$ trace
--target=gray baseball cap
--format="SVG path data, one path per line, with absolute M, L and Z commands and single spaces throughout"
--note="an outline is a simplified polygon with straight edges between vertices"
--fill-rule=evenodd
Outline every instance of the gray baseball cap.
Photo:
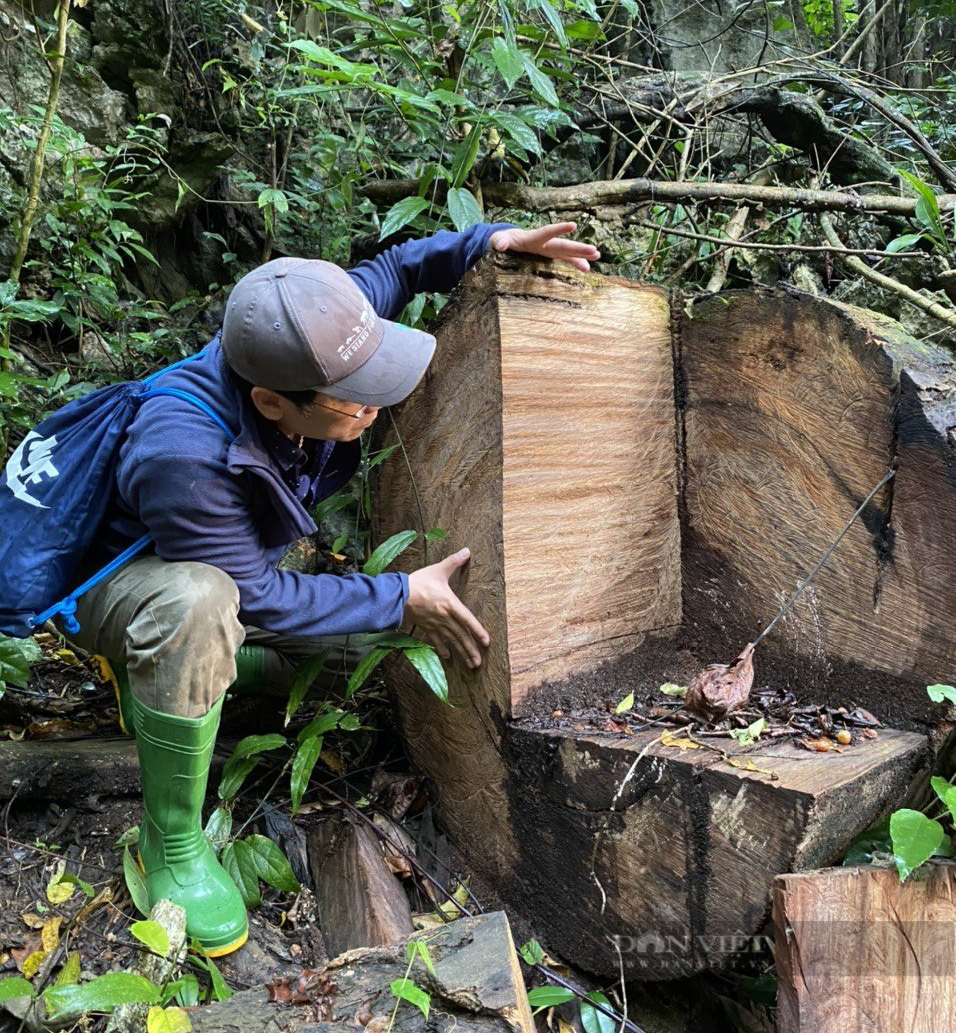
M 333 397 L 373 406 L 388 406 L 405 399 L 418 384 L 434 354 L 436 341 L 431 335 L 379 317 L 364 294 L 344 269 L 325 260 L 283 257 L 269 261 L 242 277 L 232 290 L 226 306 L 221 342 L 229 367 L 252 384 L 276 390 L 315 390 Z

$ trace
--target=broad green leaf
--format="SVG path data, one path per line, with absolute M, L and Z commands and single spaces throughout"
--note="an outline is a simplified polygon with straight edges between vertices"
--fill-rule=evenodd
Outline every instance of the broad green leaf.
M 79 953 L 74 951 L 69 954 L 66 961 L 57 975 L 54 981 L 54 986 L 62 986 L 71 985 L 79 982 L 81 971 L 81 957 Z
M 298 733 L 297 742 L 301 744 L 307 739 L 317 735 L 321 735 L 338 727 L 344 716 L 344 712 L 337 708 L 331 708 L 320 713 L 306 726 Z
M 559 986 L 547 985 L 534 988 L 528 992 L 528 1001 L 532 1008 L 539 1009 L 557 1006 L 573 999 L 575 995 L 571 991 Z
M 249 847 L 258 876 L 269 885 L 283 892 L 292 893 L 298 892 L 301 888 L 285 855 L 276 843 L 264 836 L 253 834 L 244 839 L 244 845 Z
M 189 1033 L 192 1029 L 191 1022 L 186 1012 L 181 1008 L 173 1006 L 165 1008 L 155 1005 L 148 1010 L 146 1024 L 147 1033 Z
M 312 773 L 321 753 L 323 737 L 319 735 L 308 738 L 299 745 L 293 759 L 290 782 L 291 786 L 292 812 L 297 812 L 301 804 L 304 793 L 308 786 Z
M 427 943 L 422 939 L 416 939 L 408 942 L 406 946 L 406 960 L 413 962 L 416 957 L 420 957 L 431 974 L 435 975 L 435 969 L 430 954 Z
M 257 907 L 261 902 L 258 873 L 255 858 L 251 848 L 245 841 L 236 840 L 225 847 L 220 858 L 221 863 L 239 889 L 247 908 Z
M 204 833 L 218 856 L 226 843 L 231 832 L 233 820 L 231 811 L 227 808 L 222 806 L 217 806 L 211 814 L 205 826 Z
M 542 13 L 553 31 L 562 45 L 567 48 L 567 39 L 563 25 L 557 12 L 549 0 L 534 0 L 535 4 Z
M 324 519 L 345 508 L 352 503 L 353 499 L 350 494 L 339 492 L 323 500 L 314 507 L 311 514 L 316 524 L 321 524 Z
M 121 1004 L 134 1003 L 158 1003 L 161 989 L 142 975 L 125 972 L 113 972 L 97 977 L 87 983 L 48 988 L 41 994 L 52 1016 L 77 1015 L 88 1012 L 106 1012 Z
M 392 981 L 390 985 L 391 990 L 394 996 L 410 1003 L 419 1009 L 426 1020 L 428 1019 L 430 1007 L 430 995 L 407 977 Z
M 512 0 L 498 0 L 498 10 L 501 20 L 504 37 L 509 46 L 513 51 L 517 51 L 516 32 L 514 22 L 509 5 Z
M 354 694 L 365 682 L 382 660 L 392 651 L 392 647 L 380 647 L 372 650 L 363 657 L 356 666 L 348 681 L 345 698 L 350 699 Z
M 381 573 L 403 552 L 418 538 L 418 532 L 413 530 L 407 530 L 393 535 L 375 549 L 362 568 L 364 574 L 375 576 Z
M 538 155 L 542 153 L 541 145 L 534 129 L 518 116 L 508 112 L 499 112 L 494 115 L 494 120 L 497 125 L 505 129 L 512 139 L 522 147 Z
M 23 996 L 32 996 L 33 992 L 33 988 L 29 982 L 21 976 L 14 976 L 0 980 L 0 1001 L 4 1001 Z
M 729 734 L 743 745 L 751 745 L 756 741 L 765 729 L 766 723 L 765 719 L 761 717 L 744 729 L 732 729 Z
M 197 977 L 192 973 L 186 973 L 174 982 L 167 986 L 163 1004 L 174 999 L 178 1005 L 185 1007 L 192 1007 L 199 1003 L 200 989 Z
M 197 941 L 192 941 L 195 953 L 191 955 L 191 962 L 206 971 L 210 978 L 213 999 L 219 1001 L 228 1000 L 234 993 L 226 982 L 212 958 L 207 957 L 202 954 L 201 948 Z
M 956 687 L 944 684 L 936 684 L 927 687 L 927 692 L 932 702 L 939 703 L 946 701 L 950 703 L 956 704 Z
M 448 189 L 447 200 L 449 214 L 456 229 L 460 232 L 483 221 L 483 214 L 476 199 L 469 189 L 462 187 Z
M 525 51 L 520 52 L 527 76 L 537 94 L 545 101 L 554 107 L 559 107 L 559 100 L 553 84 L 547 74 L 539 69 L 531 56 Z
M 169 954 L 170 946 L 168 935 L 164 927 L 156 921 L 150 920 L 136 921 L 130 928 L 130 933 L 139 940 L 154 953 L 164 957 Z
M 633 691 L 625 696 L 614 708 L 614 713 L 619 715 L 633 708 L 634 700 L 634 695 Z
M 524 72 L 524 65 L 519 52 L 514 46 L 510 46 L 502 37 L 496 37 L 492 46 L 492 57 L 499 72 L 506 83 L 508 88 L 511 89 Z
M 665 682 L 658 688 L 664 694 L 670 696 L 677 696 L 682 697 L 686 695 L 687 687 L 678 685 L 670 682 Z
M 946 231 L 942 221 L 937 197 L 930 186 L 908 171 L 900 169 L 899 173 L 918 195 L 915 212 L 917 220 L 924 226 L 931 230 L 941 244 L 946 245 L 947 241 Z
M 597 991 L 593 991 L 587 994 L 587 1000 L 582 1000 L 580 1004 L 580 1012 L 582 1025 L 586 1033 L 615 1033 L 618 1024 L 612 1018 L 596 1009 L 590 1002 L 596 1002 L 606 1006 L 610 1004 L 608 998 L 603 994 Z
M 455 188 L 460 187 L 467 177 L 473 166 L 477 157 L 480 141 L 482 124 L 478 119 L 474 124 L 465 139 L 461 141 L 456 149 L 451 166 L 451 186 Z
M 892 814 L 890 822 L 890 833 L 896 867 L 903 882 L 911 873 L 933 855 L 941 843 L 945 834 L 943 827 L 939 822 L 927 817 L 919 811 L 904 808 L 896 811 Z
M 533 966 L 541 962 L 544 957 L 544 951 L 538 941 L 531 939 L 524 944 L 519 948 L 519 952 L 522 958 L 528 965 Z
M 297 667 L 292 680 L 285 715 L 284 724 L 288 725 L 292 717 L 300 707 L 305 696 L 324 667 L 330 651 L 326 649 L 309 657 Z
M 264 752 L 271 751 L 286 745 L 285 737 L 276 733 L 249 736 L 240 741 L 224 765 L 218 795 L 220 799 L 229 799 L 235 795 L 257 762 L 257 758 Z
M 925 236 L 921 233 L 911 233 L 899 236 L 889 242 L 886 246 L 885 250 L 892 253 L 910 249 L 915 244 Z
M 117 839 L 114 845 L 117 848 L 134 845 L 138 843 L 140 830 L 138 825 L 134 825 L 122 833 Z
M 956 787 L 946 779 L 939 776 L 934 776 L 931 780 L 932 787 L 941 801 L 945 804 L 949 811 L 953 821 L 956 823 Z
M 395 444 L 382 449 L 377 452 L 369 458 L 368 465 L 368 469 L 372 469 L 379 465 L 392 455 L 399 447 L 399 444 Z M 418 297 L 424 297 L 423 294 Z
M 0 635 L 0 683 L 6 683 L 21 687 L 25 687 L 28 683 L 30 675 L 30 669 L 27 651 L 24 643 L 31 640 L 22 640 Z
M 424 645 L 403 650 L 405 656 L 413 665 L 437 697 L 444 703 L 448 704 L 448 686 L 446 676 L 441 661 L 436 652 L 431 646 Z
M 261 191 L 258 197 L 258 207 L 263 208 L 269 205 L 275 208 L 277 212 L 285 213 L 289 211 L 289 205 L 288 200 L 284 192 L 277 189 L 270 188 Z
M 417 196 L 413 196 L 404 198 L 391 207 L 384 218 L 378 239 L 383 239 L 396 232 L 412 221 L 425 209 L 430 205 L 428 199 Z
M 88 899 L 92 899 L 95 895 L 95 891 L 90 883 L 69 872 L 64 872 L 59 877 L 60 883 L 72 885 L 81 889 Z
M 571 23 L 564 28 L 569 39 L 584 40 L 593 40 L 599 38 L 605 38 L 598 21 L 592 21 L 584 19 L 580 19 Z
M 123 860 L 123 869 L 126 886 L 134 905 L 142 915 L 147 916 L 150 910 L 148 894 L 143 873 L 134 860 L 128 847 L 124 847 Z

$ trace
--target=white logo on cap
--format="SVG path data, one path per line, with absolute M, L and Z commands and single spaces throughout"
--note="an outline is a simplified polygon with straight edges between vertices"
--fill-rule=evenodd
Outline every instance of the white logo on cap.
M 353 327 L 344 344 L 340 345 L 337 350 L 341 358 L 347 362 L 367 341 L 371 333 L 374 316 L 374 311 L 368 299 L 363 298 L 363 308 L 358 325 Z

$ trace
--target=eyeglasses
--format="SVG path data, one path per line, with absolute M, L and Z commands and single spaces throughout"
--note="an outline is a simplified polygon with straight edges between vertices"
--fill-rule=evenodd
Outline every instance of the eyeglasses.
M 340 415 L 350 417 L 357 420 L 360 419 L 368 413 L 370 409 L 377 408 L 372 406 L 364 405 L 355 413 L 349 413 L 327 405 L 323 403 L 313 402 L 313 404 L 337 413 Z

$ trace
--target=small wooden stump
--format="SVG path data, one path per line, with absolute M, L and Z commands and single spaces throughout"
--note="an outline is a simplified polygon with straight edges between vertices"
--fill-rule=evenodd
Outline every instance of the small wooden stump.
M 779 876 L 774 880 L 773 915 L 778 986 L 777 1033 L 938 1033 L 956 1028 L 956 865 L 950 862 L 932 862 L 928 878 L 912 877 L 902 884 L 895 870 L 886 868 L 837 868 Z
M 308 851 L 321 929 L 328 956 L 333 957 L 352 948 L 394 943 L 406 938 L 414 930 L 409 903 L 402 885 L 386 864 L 378 837 L 366 826 L 347 817 L 327 821 L 312 831 L 308 841 Z

